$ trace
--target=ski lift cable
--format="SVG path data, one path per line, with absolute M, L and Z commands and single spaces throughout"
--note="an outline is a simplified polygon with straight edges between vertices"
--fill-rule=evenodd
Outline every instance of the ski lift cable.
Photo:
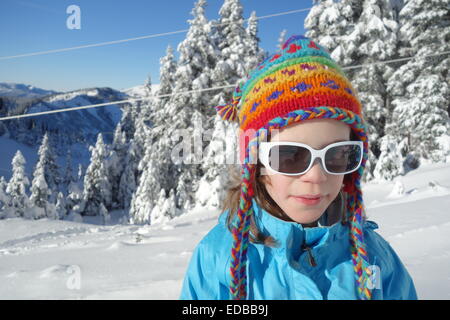
M 174 92 L 169 94 L 157 95 L 156 96 L 152 95 L 147 97 L 135 98 L 124 100 L 115 101 L 97 104 L 60 109 L 46 111 L 27 114 L 8 116 L 4 117 L 0 117 L 0 121 L 5 120 L 9 120 L 29 117 L 45 115 L 79 110 L 87 109 L 104 106 L 114 105 L 147 100 L 163 98 L 169 97 L 182 94 L 198 93 L 222 89 L 231 88 L 235 88 L 237 84 L 229 85 L 215 87 L 196 90 L 190 90 L 186 91 Z M 343 70 L 353 69 L 367 66 L 375 64 L 391 63 L 396 62 L 410 60 L 417 57 L 413 56 L 414 57 L 408 57 L 376 62 L 352 66 L 342 67 Z M 450 53 L 450 51 L 444 51 L 444 52 L 428 55 L 419 58 L 425 58 L 438 56 Z
M 9 56 L 0 56 L 0 60 L 7 60 L 25 57 L 43 55 L 61 52 L 63 52 L 93 47 L 97 47 L 115 44 L 128 42 L 145 39 L 161 37 L 187 32 L 190 29 L 184 29 L 180 30 L 162 33 L 152 34 L 136 37 L 118 40 L 109 41 L 77 46 L 43 51 L 22 54 Z M 299 9 L 283 12 L 267 15 L 259 17 L 255 17 L 256 20 L 260 20 L 273 17 L 286 15 L 296 13 L 307 11 L 312 8 L 302 8 L 304 9 Z M 221 26 L 231 24 L 235 22 L 225 22 L 216 25 Z M 244 22 L 249 22 L 250 18 L 244 20 Z

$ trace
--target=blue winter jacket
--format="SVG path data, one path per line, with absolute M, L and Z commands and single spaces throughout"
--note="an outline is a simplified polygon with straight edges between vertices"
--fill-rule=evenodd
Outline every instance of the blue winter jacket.
M 345 299 L 346 300 L 357 299 L 355 284 L 355 276 L 349 248 L 349 225 L 338 222 L 330 226 L 304 228 L 300 223 L 284 221 L 275 217 L 264 210 L 253 200 L 256 224 L 261 231 L 272 236 L 279 241 L 280 246 L 276 248 L 250 243 L 247 252 L 247 299 L 252 300 L 264 299 L 269 300 Z M 217 224 L 199 243 L 194 250 L 183 283 L 180 299 L 193 300 L 227 300 L 232 298 L 229 289 L 230 279 L 230 256 L 233 240 L 226 224 L 227 210 L 220 215 Z M 379 227 L 374 221 L 366 221 L 363 228 L 365 241 L 370 263 L 374 272 L 372 288 L 372 299 L 418 299 L 412 279 L 397 255 L 387 241 L 373 230 Z

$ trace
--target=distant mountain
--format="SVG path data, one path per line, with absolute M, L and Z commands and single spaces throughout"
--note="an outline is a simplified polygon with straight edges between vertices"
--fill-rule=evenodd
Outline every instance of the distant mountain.
M 88 109 L 64 112 L 53 114 L 4 121 L 3 133 L 9 138 L 30 146 L 39 145 L 45 132 L 49 132 L 53 147 L 59 155 L 63 155 L 72 144 L 93 145 L 99 132 L 103 133 L 106 143 L 111 141 L 115 127 L 121 118 L 123 105 L 109 105 Z M 23 96 L 16 97 L 12 96 L 0 97 L 0 116 L 35 113 L 45 111 L 124 100 L 130 98 L 126 94 L 110 88 L 90 88 L 61 93 L 53 93 L 41 96 L 24 98 Z
M 47 90 L 35 87 L 31 85 L 22 84 L 14 83 L 4 83 L 0 82 L 0 96 L 6 97 L 27 98 L 43 97 L 42 96 L 58 93 L 52 90 Z

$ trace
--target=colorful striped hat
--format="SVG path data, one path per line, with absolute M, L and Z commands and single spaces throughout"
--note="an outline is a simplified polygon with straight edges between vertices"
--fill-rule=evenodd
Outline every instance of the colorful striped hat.
M 249 241 L 250 218 L 253 213 L 252 206 L 252 199 L 254 192 L 251 181 L 255 177 L 258 141 L 267 137 L 267 133 L 274 129 L 280 129 L 296 122 L 314 119 L 334 119 L 346 123 L 363 143 L 364 147 L 362 164 L 358 170 L 345 177 L 345 186 L 343 190 L 347 193 L 346 217 L 350 224 L 350 232 L 349 237 L 352 260 L 354 266 L 357 294 L 360 299 L 371 299 L 371 292 L 367 283 L 371 274 L 363 237 L 362 226 L 364 218 L 362 193 L 360 182 L 368 155 L 368 141 L 366 128 L 362 114 L 362 106 L 350 82 L 342 70 L 333 60 L 325 49 L 310 39 L 300 35 L 294 35 L 285 42 L 280 51 L 270 56 L 251 71 L 244 84 L 235 89 L 231 103 L 215 107 L 218 113 L 224 120 L 239 122 L 240 157 L 242 180 L 240 199 L 236 222 L 232 229 L 233 238 L 230 291 L 233 299 L 247 299 L 246 289 L 247 283 L 246 270 L 247 250 Z

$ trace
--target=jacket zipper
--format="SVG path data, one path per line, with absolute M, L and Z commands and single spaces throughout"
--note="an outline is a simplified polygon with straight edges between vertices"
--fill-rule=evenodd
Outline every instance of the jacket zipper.
M 309 247 L 304 243 L 303 242 L 302 248 L 305 252 L 306 250 L 308 254 L 308 259 L 311 266 L 313 267 L 317 266 L 317 264 L 315 260 L 313 254 L 312 256 L 311 248 Z

